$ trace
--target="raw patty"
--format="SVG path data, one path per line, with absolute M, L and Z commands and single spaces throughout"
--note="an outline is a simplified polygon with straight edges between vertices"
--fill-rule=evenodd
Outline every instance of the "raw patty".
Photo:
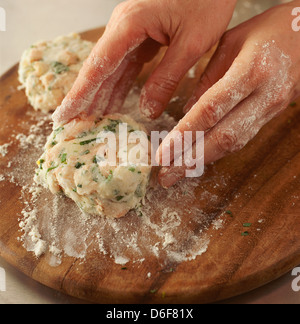
M 19 80 L 25 88 L 26 95 L 30 103 L 35 110 L 40 110 L 46 113 L 55 110 L 61 103 L 64 98 L 71 88 L 81 68 L 84 61 L 89 55 L 95 44 L 88 41 L 82 40 L 78 34 L 73 33 L 67 36 L 61 36 L 51 41 L 45 41 L 37 43 L 33 45 L 23 53 L 19 67 Z
M 37 171 L 35 179 L 37 183 L 44 184 L 54 194 L 61 192 L 75 201 L 82 211 L 91 214 L 116 218 L 126 215 L 128 211 L 138 206 L 145 195 L 151 172 L 150 159 L 150 143 L 143 127 L 126 115 L 114 114 L 97 121 L 92 118 L 85 120 L 76 119 L 65 125 L 54 130 L 47 141 L 44 153 L 38 162 L 39 167 Z M 143 134 L 148 148 L 141 153 L 146 156 L 147 164 L 135 163 L 139 162 L 140 155 L 135 152 L 142 152 L 137 149 L 137 144 L 128 144 L 128 154 L 130 163 L 126 166 L 108 166 L 101 166 L 99 162 L 107 159 L 106 143 L 98 143 L 97 138 L 104 135 L 99 133 L 103 132 L 116 135 L 117 149 L 119 146 L 119 123 L 127 123 L 127 138 L 132 134 Z M 119 154 L 115 158 L 119 163 Z

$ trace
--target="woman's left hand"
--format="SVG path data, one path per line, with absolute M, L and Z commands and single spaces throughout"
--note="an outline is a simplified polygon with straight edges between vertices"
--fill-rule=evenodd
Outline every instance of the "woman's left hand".
M 186 115 L 174 129 L 182 133 L 186 131 L 205 131 L 204 159 L 206 164 L 213 162 L 232 152 L 242 149 L 259 131 L 268 122 L 287 108 L 290 102 L 300 95 L 300 33 L 292 30 L 292 23 L 295 18 L 292 14 L 292 10 L 296 7 L 300 7 L 300 1 L 298 0 L 285 5 L 277 6 L 237 27 L 227 32 L 224 36 L 200 81 L 199 85 L 185 108 Z M 186 166 L 178 167 L 173 166 L 169 167 L 163 167 L 160 172 L 159 181 L 163 187 L 170 187 L 185 176 Z M 163 154 L 169 152 L 168 138 L 166 138 L 157 153 L 157 160 L 161 165 Z M 169 139 L 175 134 L 170 133 Z M 195 150 L 196 144 L 191 149 Z

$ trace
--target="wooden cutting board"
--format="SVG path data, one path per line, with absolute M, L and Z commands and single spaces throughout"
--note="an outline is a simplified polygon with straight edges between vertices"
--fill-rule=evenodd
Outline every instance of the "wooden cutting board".
M 206 252 L 189 261 L 163 266 L 152 255 L 140 263 L 130 262 L 124 267 L 111 261 L 110 255 L 101 255 L 94 250 L 88 253 L 84 262 L 75 257 L 64 256 L 61 264 L 55 267 L 49 265 L 47 255 L 37 258 L 23 247 L 20 241 L 19 219 L 23 206 L 19 198 L 21 189 L 11 181 L 0 181 L 0 256 L 33 279 L 62 292 L 76 297 L 99 303 L 205 303 L 214 302 L 252 290 L 278 278 L 300 264 L 300 105 L 298 99 L 298 104 L 292 105 L 279 117 L 263 128 L 257 137 L 240 152 L 232 155 L 208 167 L 196 192 L 193 204 L 201 203 L 201 211 L 211 220 L 205 230 L 210 239 Z M 30 128 L 34 112 L 28 103 L 23 91 L 18 91 L 17 71 L 18 67 L 14 66 L 0 78 L 0 145 L 4 144 L 12 133 L 24 132 Z M 189 97 L 211 54 L 209 52 L 199 64 L 194 78 L 187 76 L 181 84 L 176 94 L 177 99 L 172 101 L 168 109 L 170 114 L 180 118 L 183 105 Z M 17 144 L 11 143 L 8 156 L 0 157 L 1 172 L 6 168 L 10 158 L 19 154 Z M 159 59 L 159 55 L 155 60 L 147 65 L 137 81 L 141 86 Z M 88 40 L 96 41 L 103 32 L 103 27 L 83 33 L 83 37 Z M 188 202 L 183 199 L 177 201 L 175 196 L 173 200 L 178 204 L 178 210 L 188 208 Z M 216 230 L 217 219 L 222 219 L 220 229 Z M 199 227 L 193 229 L 195 235 L 200 235 Z M 219 180 L 225 178 L 227 182 L 222 184 Z M 203 193 L 209 191 L 207 198 Z M 251 227 L 244 226 L 251 223 Z

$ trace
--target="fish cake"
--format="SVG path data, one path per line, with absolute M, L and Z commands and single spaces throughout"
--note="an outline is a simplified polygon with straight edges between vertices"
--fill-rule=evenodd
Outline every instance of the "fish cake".
M 46 144 L 44 153 L 38 161 L 38 167 L 35 179 L 37 183 L 42 184 L 54 194 L 62 192 L 76 203 L 83 212 L 90 214 L 115 218 L 123 217 L 132 209 L 138 206 L 145 196 L 151 173 L 151 152 L 150 142 L 144 127 L 136 122 L 129 116 L 118 114 L 114 114 L 95 121 L 92 117 L 85 120 L 75 119 L 63 126 L 56 128 L 50 136 Z M 108 141 L 103 139 L 108 134 L 116 138 L 116 150 L 108 153 Z M 116 165 L 108 165 L 108 154 L 114 154 Z M 131 138 L 135 137 L 142 138 L 146 145 L 139 145 Z M 121 160 L 121 154 L 125 152 L 126 159 Z M 121 136 L 121 128 L 121 124 L 123 132 Z M 126 165 L 122 162 L 127 161 Z

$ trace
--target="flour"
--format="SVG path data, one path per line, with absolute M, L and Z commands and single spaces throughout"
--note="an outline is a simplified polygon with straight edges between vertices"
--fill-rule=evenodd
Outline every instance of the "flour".
M 1 157 L 5 157 L 6 156 L 8 152 L 8 148 L 11 144 L 12 143 L 7 143 L 5 144 L 0 146 L 0 154 L 3 156 Z
M 115 256 L 114 259 L 115 259 L 115 263 L 118 264 L 123 265 L 127 264 L 130 260 L 121 256 Z
M 11 144 L 18 144 L 19 154 L 10 160 L 9 165 L 2 173 L 0 181 L 8 181 L 20 187 L 20 200 L 23 205 L 23 209 L 19 216 L 20 240 L 26 250 L 33 253 L 39 259 L 43 254 L 49 265 L 55 267 L 60 265 L 66 256 L 76 258 L 84 262 L 91 253 L 96 253 L 98 258 L 103 259 L 103 266 L 109 262 L 121 265 L 130 264 L 138 266 L 154 256 L 162 267 L 195 259 L 207 251 L 211 237 L 206 233 L 215 219 L 215 215 L 206 215 L 201 208 L 202 201 L 209 200 L 214 201 L 218 198 L 212 193 L 205 191 L 200 195 L 200 199 L 196 199 L 195 190 L 201 187 L 201 179 L 187 179 L 167 190 L 163 189 L 157 182 L 156 177 L 157 170 L 154 170 L 149 189 L 143 202 L 136 210 L 132 210 L 127 216 L 121 219 L 106 219 L 83 214 L 71 200 L 61 195 L 54 196 L 47 190 L 33 181 L 37 160 L 52 129 L 52 124 L 50 118 L 37 114 L 30 115 L 32 127 L 28 124 L 20 134 L 13 134 Z M 140 93 L 138 89 L 133 89 L 126 100 L 122 113 L 128 114 L 136 120 L 143 123 L 148 131 L 157 130 L 172 130 L 176 124 L 175 120 L 165 112 L 157 121 L 148 121 L 140 114 L 138 106 Z
M 224 223 L 224 219 L 220 218 L 216 219 L 215 222 L 214 220 L 212 224 L 214 229 L 217 230 L 221 229 L 223 227 Z

